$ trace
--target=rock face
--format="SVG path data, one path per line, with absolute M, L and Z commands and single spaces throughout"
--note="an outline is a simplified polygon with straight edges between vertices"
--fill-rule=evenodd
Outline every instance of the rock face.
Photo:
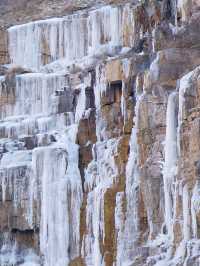
M 0 266 L 99 266 L 103 265 L 108 266 L 200 266 L 200 68 L 200 4 L 199 0 L 127 1 L 38 1 L 17 1 L 9 0 L 0 2 L 2 16 L 0 32 L 0 219 Z

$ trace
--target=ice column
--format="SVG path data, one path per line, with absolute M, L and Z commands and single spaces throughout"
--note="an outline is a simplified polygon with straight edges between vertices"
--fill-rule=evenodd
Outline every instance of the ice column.
M 111 140 L 96 143 L 93 149 L 93 159 L 86 170 L 85 175 L 85 189 L 89 191 L 87 200 L 86 217 L 87 233 L 84 238 L 82 249 L 82 254 L 86 259 L 86 264 L 89 266 L 99 266 L 104 265 L 104 260 L 101 252 L 100 243 L 103 243 L 104 235 L 104 197 L 106 192 L 109 187 L 111 187 L 114 181 L 117 176 L 118 172 L 115 162 L 114 156 L 116 155 L 118 141 L 114 139 L 109 139 Z
M 14 26 L 8 29 L 9 37 L 9 52 L 11 63 L 32 69 L 39 70 L 43 65 L 48 64 L 54 61 L 62 59 L 69 63 L 73 61 L 89 55 L 109 53 L 115 52 L 115 48 L 119 48 L 125 46 L 129 47 L 133 46 L 134 41 L 132 37 L 135 26 L 130 4 L 124 6 L 126 7 L 119 6 L 115 7 L 111 6 L 106 6 L 87 12 L 83 11 L 78 13 L 61 18 L 55 18 L 26 23 L 28 24 Z
M 33 166 L 35 182 L 39 183 L 41 187 L 41 211 L 40 234 L 40 248 L 44 258 L 44 266 L 59 266 L 68 265 L 68 261 L 79 255 L 79 234 L 80 210 L 82 202 L 82 188 L 81 179 L 78 167 L 78 147 L 75 143 L 76 130 L 77 128 L 75 124 L 66 129 L 66 134 L 62 136 L 56 144 L 46 147 L 38 148 L 34 150 L 33 158 Z M 32 184 L 34 193 L 32 194 L 37 196 L 37 191 L 34 191 L 34 184 Z
M 163 173 L 164 186 L 165 208 L 165 222 L 167 229 L 167 231 L 170 236 L 173 235 L 172 232 L 173 204 L 174 190 L 174 187 L 173 189 L 175 174 L 176 176 L 177 166 L 177 130 L 176 107 L 176 96 L 177 96 L 175 92 L 174 92 L 169 95 L 167 108 L 166 127 L 165 151 L 165 157 Z
M 138 152 L 137 135 L 138 129 L 139 109 L 140 103 L 142 99 L 143 95 L 137 95 L 136 100 L 134 124 L 135 124 L 132 130 L 130 141 L 130 152 L 129 157 L 126 168 L 126 190 L 125 190 L 127 202 L 126 221 L 125 219 L 124 239 L 118 239 L 118 247 L 121 241 L 124 241 L 123 249 L 119 252 L 122 254 L 118 262 L 117 260 L 117 265 L 126 265 L 126 261 L 130 260 L 131 253 L 134 247 L 134 243 L 137 241 L 138 231 L 139 233 L 138 226 L 138 217 L 139 219 L 138 212 L 138 188 L 139 184 L 138 161 Z

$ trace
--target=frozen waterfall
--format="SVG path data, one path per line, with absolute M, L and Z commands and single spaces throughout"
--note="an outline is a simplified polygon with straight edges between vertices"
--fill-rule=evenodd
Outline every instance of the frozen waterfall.
M 173 212 L 174 190 L 174 185 L 175 177 L 177 170 L 177 114 L 176 116 L 177 110 L 177 103 L 176 105 L 177 96 L 176 92 L 174 92 L 169 95 L 167 107 L 166 128 L 165 151 L 165 157 L 163 173 L 164 186 L 165 208 L 165 222 L 169 236 L 172 236 L 173 216 Z
M 9 212 L 13 212 L 14 217 L 11 226 L 14 232 L 7 232 L 0 254 L 3 258 L 3 266 L 10 265 L 33 266 L 37 265 L 52 266 L 68 266 L 73 260 L 84 258 L 86 265 L 91 266 L 106 266 L 106 255 L 101 246 L 105 244 L 106 232 L 105 223 L 107 218 L 105 212 L 105 201 L 109 201 L 109 191 L 119 182 L 120 170 L 117 165 L 118 147 L 121 140 L 120 136 L 109 137 L 106 131 L 106 125 L 102 107 L 102 98 L 108 87 L 106 69 L 98 63 L 107 56 L 123 55 L 124 51 L 129 51 L 134 43 L 135 27 L 131 3 L 126 5 L 106 6 L 79 12 L 60 18 L 54 18 L 32 22 L 22 25 L 14 26 L 8 29 L 10 66 L 9 74 L 0 78 L 0 94 L 1 98 L 0 111 L 0 170 L 2 193 L 2 204 L 9 205 Z M 129 259 L 129 254 L 124 254 L 123 249 L 131 250 L 132 246 L 137 238 L 138 223 L 137 204 L 138 197 L 137 140 L 137 118 L 140 99 L 137 97 L 135 125 L 132 131 L 130 143 L 130 155 L 126 170 L 126 191 L 114 191 L 114 206 L 112 210 L 113 226 L 117 236 L 116 241 L 117 253 L 117 265 L 122 265 L 122 259 Z M 88 120 L 93 110 L 95 114 L 95 126 L 97 142 L 87 141 L 84 148 L 91 147 L 92 152 L 91 159 L 84 171 L 84 179 L 80 174 L 79 168 L 80 160 L 79 146 L 77 141 L 82 122 Z M 118 96 L 114 91 L 112 104 L 119 105 L 119 109 L 126 122 L 126 99 L 125 84 L 119 79 L 118 84 L 123 84 L 123 88 L 117 88 Z M 24 232 L 28 234 L 30 245 L 36 247 L 35 251 L 25 248 L 25 254 L 22 249 L 27 245 L 24 239 L 20 239 L 22 244 L 18 245 L 18 236 Z M 123 196 L 127 196 L 127 209 L 125 227 L 124 231 L 121 219 L 123 214 Z M 85 232 L 81 226 L 81 216 L 85 210 Z M 129 72 L 131 68 L 127 59 L 122 71 Z M 61 65 L 62 71 L 57 71 L 56 64 Z M 90 67 L 93 66 L 95 81 Z M 9 239 L 11 234 L 15 234 L 13 239 Z M 83 74 L 78 67 L 84 68 Z M 86 95 L 89 91 L 95 95 Z M 16 214 L 19 208 L 21 216 Z M 80 63 L 77 68 L 76 62 Z
M 38 21 L 18 26 L 14 26 L 9 29 L 9 50 L 11 62 L 13 64 L 35 69 L 40 69 L 41 66 L 62 58 L 69 64 L 75 60 L 90 55 L 101 55 L 106 52 L 109 53 L 113 53 L 117 47 L 127 46 L 131 47 L 134 41 L 133 39 L 127 40 L 132 37 L 126 37 L 125 32 L 128 24 L 132 22 L 133 18 L 129 18 L 128 11 L 131 7 L 127 4 L 124 8 L 120 7 L 107 6 L 87 12 L 81 12 L 61 18 L 56 18 Z M 132 24 L 132 28 L 128 29 L 134 32 L 134 24 Z

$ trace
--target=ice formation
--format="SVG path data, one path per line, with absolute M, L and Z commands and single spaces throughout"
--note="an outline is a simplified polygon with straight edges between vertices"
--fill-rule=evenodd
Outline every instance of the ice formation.
M 177 120 L 176 122 L 177 117 L 176 115 L 177 107 L 176 100 L 177 96 L 176 92 L 172 92 L 174 93 L 171 93 L 168 99 L 166 123 L 166 128 L 165 151 L 165 159 L 163 173 L 164 186 L 165 206 L 165 222 L 167 230 L 168 233 L 170 237 L 173 236 L 172 228 L 173 214 L 174 191 L 174 187 L 175 177 L 177 170 Z
M 0 266 L 57 266 L 82 265 L 82 258 L 86 266 L 106 266 L 110 258 L 113 266 L 141 265 L 146 258 L 145 265 L 168 266 L 180 264 L 186 266 L 188 261 L 197 255 L 200 249 L 199 237 L 200 181 L 198 176 L 191 189 L 184 177 L 178 178 L 178 162 L 181 157 L 181 140 L 186 114 L 186 95 L 194 74 L 193 71 L 180 80 L 176 90 L 172 91 L 175 82 L 170 80 L 170 86 L 166 85 L 163 75 L 170 67 L 161 70 L 160 59 L 167 60 L 161 51 L 151 57 L 150 53 L 152 38 L 150 31 L 152 25 L 156 25 L 155 10 L 148 8 L 149 18 L 143 21 L 146 10 L 133 3 L 102 6 L 96 9 L 83 10 L 61 18 L 52 18 L 15 26 L 8 29 L 10 68 L 5 76 L 0 76 L 0 188 L 0 202 L 8 214 L 13 213 L 11 221 L 2 221 L 5 233 L 0 233 Z M 159 184 L 160 202 L 154 207 L 158 195 L 150 195 L 152 202 L 148 203 L 144 193 L 152 193 L 154 184 Z M 174 230 L 177 220 L 181 225 L 180 233 L 182 238 L 175 249 L 174 244 L 176 236 Z M 185 8 L 187 1 L 178 1 L 178 8 L 182 11 L 183 21 L 187 16 Z M 155 172 L 142 182 L 141 173 L 147 169 Z M 160 169 L 160 162 L 151 168 L 155 161 L 154 154 L 156 159 L 162 157 L 163 169 Z M 170 26 L 178 42 L 178 31 Z M 28 240 L 18 239 L 24 232 Z M 26 246 L 26 240 L 31 246 L 38 247 L 34 250 Z M 141 218 L 147 228 L 141 229 Z M 154 235 L 154 222 L 159 231 Z M 159 222 L 155 217 L 159 208 Z M 111 67 L 117 59 L 117 68 Z M 8 222 L 12 232 L 3 223 Z M 156 42 L 152 52 L 156 53 Z M 151 153 L 151 159 L 146 155 Z
M 3 194 L 3 200 L 7 197 L 8 191 L 14 195 L 16 204 L 24 203 L 27 211 L 25 218 L 26 226 L 33 228 L 40 222 L 40 251 L 42 255 L 44 266 L 63 266 L 78 255 L 80 239 L 79 229 L 80 223 L 80 210 L 82 202 L 82 184 L 78 166 L 78 147 L 75 143 L 78 123 L 83 116 L 87 116 L 85 88 L 91 84 L 91 78 L 87 78 L 73 90 L 79 91 L 76 100 L 76 107 L 72 106 L 66 110 L 62 109 L 63 105 L 61 99 L 66 95 L 65 105 L 70 105 L 66 98 L 72 97 L 72 93 L 68 96 L 69 79 L 64 73 L 73 70 L 86 62 L 90 65 L 94 58 L 107 54 L 114 54 L 125 46 L 131 47 L 134 40 L 124 40 L 123 27 L 133 19 L 129 14 L 130 5 L 124 7 L 117 7 L 107 6 L 87 12 L 81 12 L 65 17 L 38 21 L 12 27 L 8 30 L 9 36 L 9 52 L 12 64 L 36 71 L 42 71 L 47 73 L 37 73 L 19 74 L 8 80 L 1 76 L 0 94 L 12 99 L 6 101 L 4 105 L 0 106 L 2 123 L 0 127 L 2 147 L 6 147 L 10 152 L 2 157 L 1 167 Z M 85 171 L 85 182 L 84 186 L 88 193 L 86 216 L 87 233 L 84 237 L 82 245 L 82 254 L 86 257 L 87 265 L 96 266 L 103 265 L 104 258 L 101 253 L 99 240 L 104 238 L 104 196 L 107 190 L 116 180 L 118 172 L 115 162 L 115 156 L 117 151 L 118 139 L 108 139 L 104 129 L 104 123 L 101 112 L 100 103 L 102 94 L 106 91 L 107 83 L 102 67 L 97 65 L 96 70 L 97 82 L 94 89 L 95 98 L 97 129 L 97 142 L 93 147 L 93 159 Z M 32 142 L 34 137 L 33 150 L 27 151 L 23 143 L 24 138 L 30 138 Z M 17 189 L 15 184 L 21 176 L 21 182 L 27 182 L 26 191 L 22 193 L 19 185 Z M 15 157 L 17 171 L 7 164 L 14 161 L 13 156 Z M 122 111 L 125 117 L 125 102 L 122 94 Z M 22 265 L 34 265 L 33 261 L 25 260 Z M 25 193 L 29 193 L 25 202 L 19 197 Z M 16 144 L 6 142 L 7 137 L 15 140 Z M 7 89 L 13 81 L 14 91 Z M 41 220 L 37 221 L 36 214 L 41 213 Z
M 139 187 L 138 164 L 138 146 L 137 142 L 138 120 L 140 102 L 143 96 L 144 95 L 137 95 L 136 99 L 135 114 L 134 123 L 135 125 L 132 130 L 130 141 L 130 152 L 126 168 L 126 192 L 125 190 L 127 200 L 126 215 L 124 227 L 124 235 L 122 239 L 118 239 L 118 246 L 121 246 L 121 242 L 123 238 L 123 245 L 120 250 L 121 258 L 117 261 L 118 265 L 127 265 L 131 256 L 132 248 L 138 240 L 139 225 L 138 204 L 139 196 L 138 192 Z M 121 223 L 121 227 L 123 226 Z
M 65 17 L 38 21 L 18 26 L 14 26 L 9 29 L 9 50 L 12 64 L 21 65 L 29 68 L 38 69 L 43 65 L 56 60 L 63 58 L 68 62 L 76 60 L 88 55 L 101 55 L 106 52 L 111 53 L 116 50 L 115 48 L 124 46 L 123 34 L 122 29 L 123 25 L 128 24 L 131 20 L 131 18 L 127 17 L 129 6 L 128 4 L 124 9 L 119 7 L 106 6 L 96 10 L 92 10 L 87 13 L 82 12 Z M 131 47 L 133 40 L 130 40 L 127 46 Z

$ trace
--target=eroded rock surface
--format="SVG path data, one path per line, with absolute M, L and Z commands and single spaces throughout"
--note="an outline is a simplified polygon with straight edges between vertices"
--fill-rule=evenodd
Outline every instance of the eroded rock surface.
M 200 264 L 200 106 L 200 0 L 126 1 L 10 1 L 1 1 L 0 58 L 0 251 L 0 265 L 5 266 L 40 266 L 162 266 L 196 266 Z

